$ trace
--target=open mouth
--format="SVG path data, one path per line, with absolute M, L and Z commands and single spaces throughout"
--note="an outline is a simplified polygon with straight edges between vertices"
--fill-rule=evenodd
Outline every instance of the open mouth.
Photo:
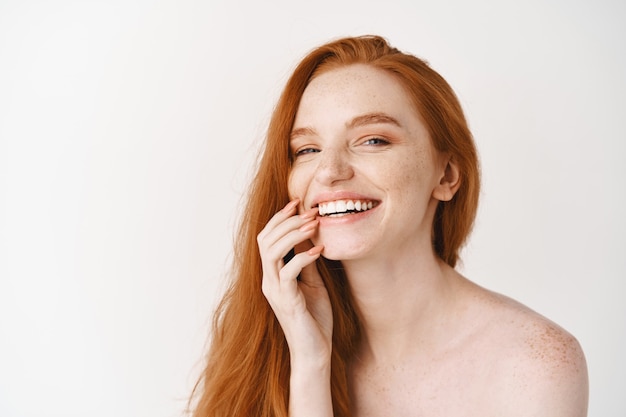
M 338 217 L 363 212 L 371 209 L 377 206 L 378 202 L 370 200 L 337 200 L 328 202 L 320 203 L 318 206 L 319 215 L 323 217 Z

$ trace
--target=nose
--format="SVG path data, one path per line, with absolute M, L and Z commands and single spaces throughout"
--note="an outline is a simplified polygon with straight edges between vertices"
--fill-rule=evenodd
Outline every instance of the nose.
M 318 183 L 328 186 L 338 182 L 350 179 L 355 174 L 349 157 L 344 150 L 327 148 L 320 152 L 318 159 L 319 163 L 316 170 L 315 178 Z

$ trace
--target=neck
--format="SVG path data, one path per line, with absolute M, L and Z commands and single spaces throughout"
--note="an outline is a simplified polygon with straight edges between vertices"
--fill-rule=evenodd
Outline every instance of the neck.
M 396 360 L 417 349 L 426 349 L 438 339 L 437 331 L 450 313 L 454 298 L 454 284 L 458 276 L 455 271 L 438 258 L 431 249 L 412 253 L 398 253 L 391 257 L 387 256 L 376 259 L 371 258 L 343 262 L 360 317 L 363 334 L 361 350 L 362 355 L 371 355 L 375 361 L 387 362 Z

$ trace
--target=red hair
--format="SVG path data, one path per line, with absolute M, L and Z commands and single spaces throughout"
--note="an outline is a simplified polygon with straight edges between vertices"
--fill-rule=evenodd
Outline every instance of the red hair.
M 288 81 L 272 116 L 257 173 L 249 189 L 248 200 L 240 225 L 234 252 L 233 279 L 214 316 L 212 338 L 205 370 L 194 390 L 198 396 L 193 417 L 235 416 L 286 417 L 289 398 L 289 379 L 290 375 L 288 347 L 279 323 L 261 291 L 262 269 L 256 237 L 274 214 L 284 207 L 289 199 L 287 186 L 290 167 L 289 139 L 301 97 L 308 84 L 317 74 L 339 66 L 362 63 L 387 71 L 395 76 L 409 94 L 429 132 L 435 148 L 450 155 L 460 169 L 460 187 L 451 201 L 439 203 L 433 223 L 433 246 L 438 256 L 451 266 L 455 266 L 460 248 L 471 231 L 477 208 L 479 189 L 479 168 L 476 150 L 459 102 L 449 84 L 424 61 L 393 48 L 381 37 L 366 36 L 336 40 L 313 50 L 301 61 Z M 340 262 L 319 258 L 317 265 L 328 291 L 333 309 L 334 320 L 331 389 L 335 416 L 350 416 L 347 381 L 347 365 L 353 355 L 360 336 L 359 319 L 352 300 L 348 283 Z

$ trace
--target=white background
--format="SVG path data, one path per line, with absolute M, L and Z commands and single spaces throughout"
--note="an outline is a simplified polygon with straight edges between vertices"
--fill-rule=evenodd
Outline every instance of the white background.
M 68 1 L 0 0 L 0 417 L 53 416 L 180 416 L 199 372 L 212 308 L 222 288 L 240 203 L 273 104 L 292 67 L 310 48 L 337 36 L 381 33 L 398 47 L 427 59 L 455 88 L 466 111 L 481 154 L 484 185 L 477 228 L 465 253 L 462 272 L 480 284 L 513 297 L 551 318 L 577 336 L 586 352 L 591 375 L 591 417 L 625 417 L 624 378 L 626 374 L 625 196 L 626 116 L 626 5 L 620 1 L 320 1 L 299 3 L 291 1 Z

